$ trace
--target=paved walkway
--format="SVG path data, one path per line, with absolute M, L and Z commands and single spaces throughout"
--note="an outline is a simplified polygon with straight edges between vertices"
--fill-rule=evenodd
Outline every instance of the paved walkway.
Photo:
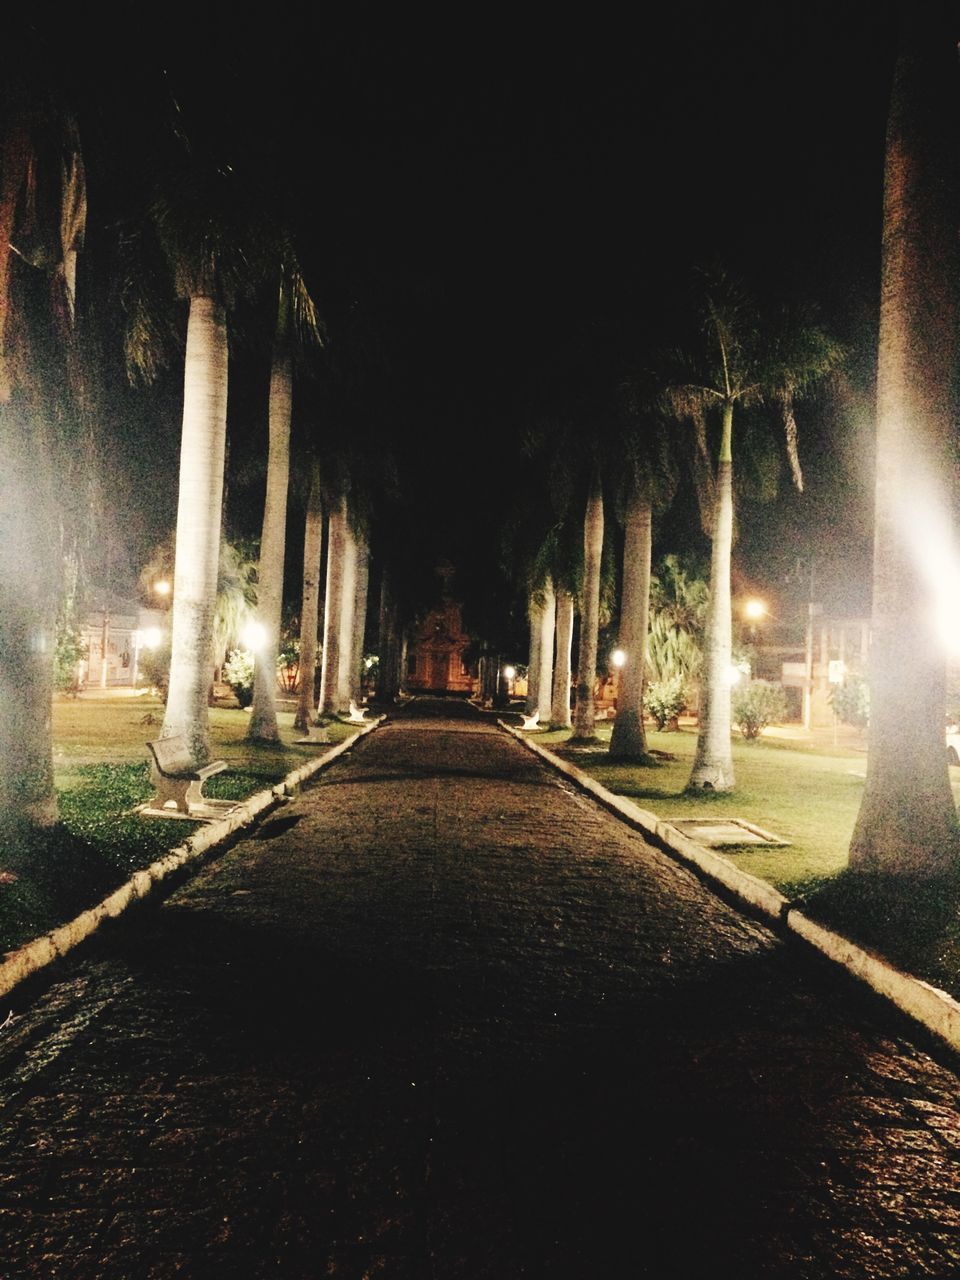
M 960 1079 L 903 1036 L 903 1027 L 841 974 L 741 915 L 486 721 L 424 716 L 417 704 L 364 739 L 314 785 L 157 907 L 144 907 L 94 942 L 0 1038 L 0 1276 L 49 1278 L 256 1277 L 415 1280 L 827 1277 L 960 1276 Z

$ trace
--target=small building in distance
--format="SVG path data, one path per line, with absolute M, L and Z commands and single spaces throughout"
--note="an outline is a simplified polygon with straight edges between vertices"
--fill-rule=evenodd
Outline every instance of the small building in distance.
M 477 688 L 477 673 L 468 661 L 468 651 L 472 638 L 463 631 L 461 605 L 445 595 L 440 604 L 416 621 L 408 635 L 403 685 L 409 692 L 472 695 Z

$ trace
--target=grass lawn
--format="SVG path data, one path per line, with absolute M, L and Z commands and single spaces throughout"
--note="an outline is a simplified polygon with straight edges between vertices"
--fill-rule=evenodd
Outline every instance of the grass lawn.
M 688 818 L 741 818 L 789 842 L 786 847 L 725 846 L 716 850 L 743 870 L 772 884 L 810 915 L 900 967 L 960 998 L 960 875 L 931 884 L 889 883 L 881 878 L 853 875 L 847 871 L 847 853 L 861 798 L 866 761 L 865 750 L 855 745 L 805 742 L 767 734 L 753 743 L 736 738 L 732 744 L 737 788 L 730 795 L 685 794 L 697 738 L 695 728 L 648 733 L 648 746 L 658 762 L 651 768 L 610 762 L 605 755 L 611 727 L 598 724 L 599 749 L 569 749 L 570 732 L 536 733 L 536 741 L 588 773 L 610 791 L 627 797 L 665 820 Z M 960 768 L 949 769 L 955 798 L 960 803 Z
M 156 697 L 105 697 L 56 698 L 53 717 L 55 783 L 60 801 L 61 823 L 55 830 L 33 837 L 7 833 L 0 844 L 0 953 L 11 950 L 61 924 L 96 902 L 196 830 L 199 824 L 177 819 L 144 818 L 131 811 L 152 794 L 145 743 L 159 735 L 164 707 Z M 211 797 L 241 800 L 276 783 L 326 748 L 296 744 L 292 711 L 279 712 L 280 745 L 255 745 L 244 738 L 250 713 L 221 705 L 210 709 L 213 756 L 227 760 L 230 769 L 209 779 L 204 789 Z M 356 725 L 336 722 L 328 727 L 333 745 L 356 732 Z

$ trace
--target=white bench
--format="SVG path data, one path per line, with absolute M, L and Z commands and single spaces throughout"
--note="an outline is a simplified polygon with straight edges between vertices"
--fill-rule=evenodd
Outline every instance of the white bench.
M 237 807 L 237 802 L 209 799 L 203 795 L 203 786 L 208 778 L 228 768 L 227 761 L 217 760 L 198 768 L 194 764 L 189 742 L 186 735 L 180 734 L 145 743 L 150 753 L 151 776 L 155 791 L 154 798 L 138 810 L 144 815 L 203 821 L 209 821 L 221 816 Z

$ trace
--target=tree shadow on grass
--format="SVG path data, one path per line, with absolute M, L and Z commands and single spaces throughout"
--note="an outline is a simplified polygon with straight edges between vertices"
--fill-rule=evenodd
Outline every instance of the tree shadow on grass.
M 934 880 L 866 874 L 845 870 L 809 894 L 802 905 L 806 914 L 863 946 L 879 953 L 895 966 L 944 988 L 960 999 L 960 870 Z

